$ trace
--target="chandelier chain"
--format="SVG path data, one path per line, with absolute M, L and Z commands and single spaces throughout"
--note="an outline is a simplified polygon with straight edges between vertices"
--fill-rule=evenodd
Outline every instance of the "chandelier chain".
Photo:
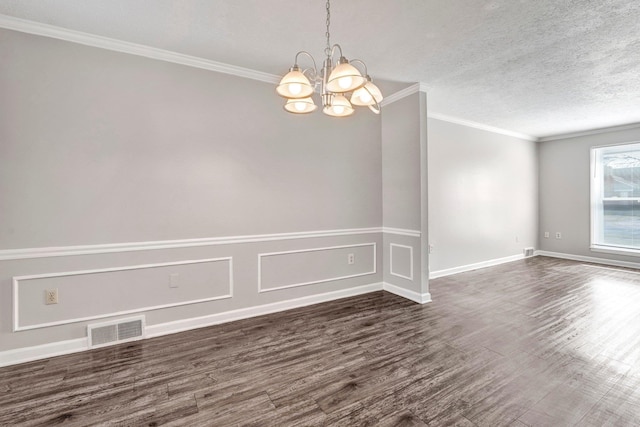
M 330 35 L 330 0 L 326 0 L 326 15 L 327 13 L 326 22 L 326 44 L 325 53 L 328 58 L 331 54 Z

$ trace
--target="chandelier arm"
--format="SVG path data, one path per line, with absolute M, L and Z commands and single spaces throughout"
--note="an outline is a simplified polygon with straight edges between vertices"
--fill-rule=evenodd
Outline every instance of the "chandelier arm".
M 368 72 L 366 64 L 361 60 L 357 59 L 354 59 L 349 61 L 353 66 L 354 63 L 358 63 L 360 64 L 364 67 L 364 71 L 363 76 L 368 77 Z
M 313 84 L 315 88 L 318 84 L 319 76 L 318 78 L 317 70 L 314 68 L 307 68 L 303 70 L 302 71 L 303 75 L 307 76 Z
M 328 58 L 332 58 L 335 52 L 336 48 L 338 49 L 340 53 L 340 57 L 343 57 L 343 54 L 341 46 L 338 44 L 334 44 L 331 48 L 327 55 Z
M 381 110 L 381 107 L 373 93 L 370 92 L 368 88 L 364 87 L 364 88 L 371 96 L 375 104 L 375 110 L 370 107 L 374 107 L 373 106 L 369 106 L 371 110 L 372 111 L 377 114 L 379 114 Z
M 298 56 L 302 54 L 306 55 L 310 58 L 313 63 L 315 73 L 317 74 L 317 66 L 316 62 L 314 58 L 309 52 L 305 51 L 300 51 L 296 54 L 295 59 L 295 63 L 297 66 L 298 60 Z

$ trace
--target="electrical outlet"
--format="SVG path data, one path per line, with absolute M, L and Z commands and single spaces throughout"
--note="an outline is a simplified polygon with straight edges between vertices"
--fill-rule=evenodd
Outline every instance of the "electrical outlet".
M 429 244 L 428 247 L 428 252 L 429 254 L 433 253 L 434 249 L 434 245 L 433 244 Z
M 355 263 L 355 255 L 353 253 L 349 253 L 351 254 L 348 254 L 348 264 L 351 265 Z
M 45 304 L 48 305 L 54 304 L 58 304 L 58 290 L 57 288 L 55 289 L 49 289 L 45 290 Z
M 544 238 L 548 238 L 550 237 L 550 233 L 547 231 L 545 231 L 544 234 Z
M 555 234 L 555 238 L 557 239 L 561 239 L 562 237 L 561 232 L 556 232 Z
M 516 235 L 515 240 L 516 243 L 519 242 L 519 237 L 517 236 Z

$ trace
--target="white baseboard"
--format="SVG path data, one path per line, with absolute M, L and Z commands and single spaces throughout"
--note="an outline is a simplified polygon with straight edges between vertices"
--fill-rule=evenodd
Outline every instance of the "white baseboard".
M 562 253 L 552 252 L 539 250 L 535 251 L 535 255 L 572 260 L 577 261 L 593 263 L 613 266 L 640 269 L 640 263 L 613 260 L 609 259 Z
M 229 322 L 292 309 L 382 290 L 390 292 L 418 303 L 423 304 L 431 301 L 430 293 L 422 294 L 385 283 L 374 283 L 372 284 L 293 299 L 279 302 L 229 311 L 200 317 L 181 320 L 148 326 L 146 330 L 146 338 L 151 338 Z M 0 367 L 8 366 L 63 355 L 89 350 L 87 337 L 4 351 L 0 351 Z
M 386 291 L 405 298 L 420 304 L 428 303 L 432 301 L 430 293 L 425 293 L 421 294 L 417 292 L 410 290 L 405 289 L 385 282 L 383 285 L 383 289 Z
M 86 337 L 82 338 L 62 341 L 40 345 L 15 349 L 4 351 L 0 351 L 0 367 L 8 366 L 46 358 L 64 355 L 84 351 L 88 349 L 88 341 Z
M 524 254 L 520 254 L 502 258 L 494 259 L 472 264 L 457 267 L 441 270 L 430 272 L 429 279 L 433 279 L 446 276 L 478 269 L 493 266 L 524 259 Z
M 382 283 L 375 283 L 373 284 L 320 294 L 268 304 L 240 309 L 194 318 L 180 320 L 156 325 L 147 326 L 147 337 L 149 338 L 181 332 L 189 330 L 258 316 L 287 310 L 363 294 L 383 290 Z
M 148 326 L 146 330 L 146 337 L 151 338 L 233 321 L 282 311 L 368 293 L 383 290 L 382 282 L 294 299 L 235 310 L 211 315 Z M 40 345 L 4 351 L 0 351 L 0 367 L 13 365 L 51 357 L 69 354 L 88 350 L 88 341 L 86 337 L 66 341 L 62 341 Z

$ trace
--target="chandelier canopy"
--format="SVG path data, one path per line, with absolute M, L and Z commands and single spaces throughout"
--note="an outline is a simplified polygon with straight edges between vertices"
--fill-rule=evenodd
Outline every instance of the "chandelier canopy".
M 322 110 L 325 114 L 336 117 L 343 117 L 352 115 L 355 111 L 354 106 L 368 107 L 372 112 L 379 114 L 381 109 L 380 104 L 383 98 L 381 91 L 373 82 L 367 71 L 366 63 L 357 59 L 349 61 L 343 56 L 342 49 L 338 44 L 330 45 L 330 0 L 326 1 L 326 39 L 325 58 L 322 69 L 318 71 L 314 57 L 306 51 L 301 51 L 296 54 L 294 64 L 276 87 L 276 92 L 287 100 L 284 106 L 286 111 L 296 114 L 305 114 L 315 111 L 317 107 L 312 97 L 313 93 L 319 88 Z M 309 57 L 313 64 L 312 68 L 301 69 L 297 62 L 300 55 L 305 55 Z M 335 51 L 339 50 L 339 58 L 334 67 L 333 58 Z M 363 74 L 353 64 L 359 64 L 363 69 Z

